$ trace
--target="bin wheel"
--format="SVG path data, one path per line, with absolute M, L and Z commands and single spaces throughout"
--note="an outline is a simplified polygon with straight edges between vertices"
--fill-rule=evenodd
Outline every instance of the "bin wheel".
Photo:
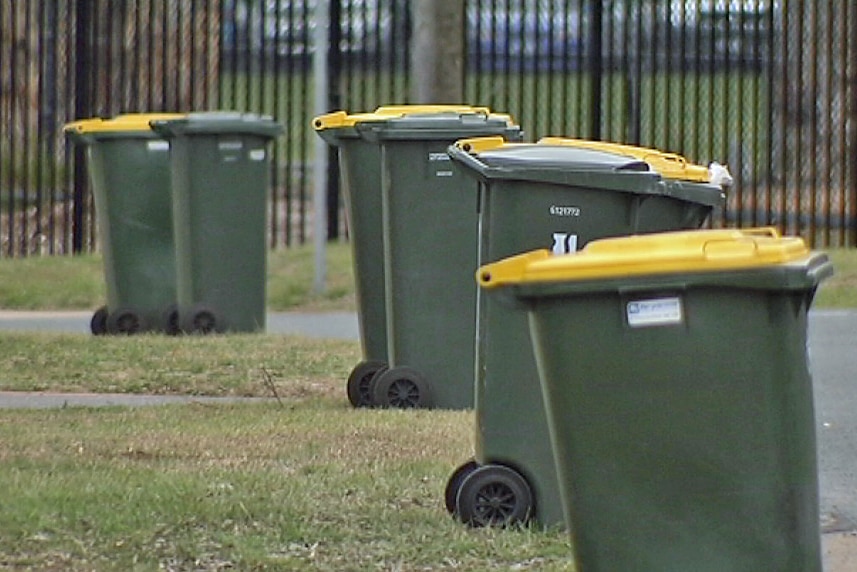
M 405 367 L 393 367 L 373 377 L 370 383 L 372 391 L 372 400 L 375 405 L 380 407 L 405 409 L 416 408 L 431 408 L 433 404 L 429 383 L 415 370 Z
M 349 376 L 347 382 L 347 395 L 350 403 L 356 408 L 365 407 L 369 407 L 373 404 L 372 397 L 372 388 L 371 383 L 372 379 L 376 374 L 387 370 L 387 363 L 375 360 L 363 360 L 354 367 Z
M 98 336 L 107 334 L 107 326 L 108 310 L 107 306 L 102 306 L 95 311 L 90 322 L 90 329 L 92 334 Z
M 143 320 L 139 313 L 130 308 L 121 308 L 108 314 L 106 325 L 109 334 L 119 334 L 132 335 L 140 332 L 144 329 L 145 325 Z
M 473 527 L 504 527 L 525 523 L 533 516 L 534 510 L 532 492 L 525 479 L 516 471 L 506 466 L 489 464 L 478 467 L 465 477 L 457 494 L 456 503 L 457 514 L 463 522 Z
M 179 314 L 177 305 L 173 304 L 168 307 L 163 313 L 162 318 L 162 324 L 163 330 L 167 335 L 174 336 L 178 335 L 182 332 L 179 326 Z
M 445 490 L 445 505 L 448 512 L 453 515 L 457 514 L 456 500 L 463 481 L 480 465 L 473 459 L 472 459 L 460 466 L 453 472 L 448 481 Z
M 191 309 L 190 313 L 186 318 L 181 320 L 183 325 L 182 330 L 195 334 L 208 334 L 213 333 L 219 329 L 222 325 L 216 312 L 207 306 L 197 305 Z

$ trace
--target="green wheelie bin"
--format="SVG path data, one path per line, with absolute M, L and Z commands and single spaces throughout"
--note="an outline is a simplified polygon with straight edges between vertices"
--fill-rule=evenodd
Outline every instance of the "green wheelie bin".
M 459 138 L 495 135 L 520 141 L 521 130 L 508 115 L 493 113 L 482 107 L 430 106 L 426 109 L 413 108 L 413 112 L 386 112 L 361 116 L 349 133 L 376 147 L 380 156 L 380 193 L 368 199 L 369 208 L 380 208 L 381 252 L 367 252 L 367 256 L 380 256 L 383 266 L 373 274 L 383 276 L 383 314 L 386 342 L 385 364 L 368 379 L 363 390 L 373 406 L 403 408 L 440 408 L 462 409 L 473 407 L 473 362 L 475 303 L 476 296 L 471 270 L 476 268 L 476 201 L 475 182 L 454 172 L 445 149 Z
M 284 129 L 270 117 L 222 111 L 191 113 L 177 119 L 151 121 L 152 129 L 171 141 L 171 174 L 173 219 L 177 261 L 176 282 L 179 329 L 194 333 L 263 331 L 265 327 L 266 235 L 267 192 L 270 178 L 270 160 L 269 145 Z
M 477 194 L 475 181 L 453 169 L 446 148 L 460 138 L 494 135 L 507 140 L 520 141 L 523 132 L 508 115 L 476 110 L 415 114 L 357 124 L 360 135 L 381 147 L 381 187 L 385 304 L 388 368 L 378 372 L 370 381 L 372 404 L 379 407 L 464 409 L 473 407 L 473 370 L 476 292 L 470 270 L 477 268 Z
M 312 124 L 319 136 L 337 148 L 342 179 L 341 184 L 349 230 L 354 274 L 358 321 L 363 358 L 351 371 L 346 386 L 349 401 L 357 408 L 371 405 L 370 383 L 375 373 L 388 367 L 386 307 L 384 288 L 383 228 L 381 182 L 381 145 L 362 136 L 362 123 L 374 123 L 414 115 L 469 112 L 490 114 L 487 108 L 452 105 L 405 105 L 401 106 L 383 106 L 370 113 L 349 114 L 343 110 L 315 117 Z
M 173 235 L 170 188 L 169 144 L 162 136 L 152 131 L 148 122 L 155 119 L 175 119 L 183 116 L 176 114 L 125 114 L 109 119 L 95 118 L 76 121 L 65 125 L 64 130 L 71 140 L 85 147 L 99 231 L 99 242 L 103 257 L 107 304 L 96 311 L 91 320 L 92 334 L 116 333 L 129 334 L 146 331 L 177 332 L 176 315 L 175 254 Z
M 570 139 L 546 138 L 537 143 L 511 144 L 494 137 L 461 140 L 448 150 L 457 168 L 479 180 L 479 265 L 537 248 L 549 248 L 555 254 L 577 251 L 592 239 L 646 232 L 698 228 L 713 209 L 723 203 L 724 190 L 709 182 L 708 168 L 687 163 L 681 156 L 652 149 Z M 544 526 L 564 525 L 563 517 L 541 394 L 533 389 L 538 387 L 538 373 L 530 345 L 526 314 L 496 300 L 477 293 L 478 323 L 475 380 L 476 420 L 475 457 L 454 471 L 444 492 L 447 510 L 469 524 L 498 526 L 521 520 L 533 520 Z M 504 494 L 517 501 L 510 504 L 492 503 L 495 494 Z
M 527 311 L 564 508 L 578 571 L 705 572 L 776 570 L 780 572 L 817 572 L 822 570 L 813 395 L 807 348 L 807 313 L 818 285 L 834 271 L 826 255 L 810 251 L 801 238 L 781 238 L 774 229 L 688 231 L 607 239 L 591 242 L 577 255 L 553 256 L 546 250 L 534 251 L 483 266 L 476 277 L 491 296 L 514 298 Z

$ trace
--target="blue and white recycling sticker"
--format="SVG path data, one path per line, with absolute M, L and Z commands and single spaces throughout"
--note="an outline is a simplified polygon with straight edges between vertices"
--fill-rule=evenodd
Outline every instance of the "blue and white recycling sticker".
M 643 327 L 679 324 L 683 322 L 683 314 L 681 301 L 680 297 L 667 297 L 663 298 L 628 301 L 626 308 L 627 324 L 632 327 Z

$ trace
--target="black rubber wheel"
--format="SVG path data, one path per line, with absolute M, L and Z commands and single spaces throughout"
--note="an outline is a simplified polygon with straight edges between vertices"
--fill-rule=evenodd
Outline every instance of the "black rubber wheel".
M 131 335 L 139 333 L 145 329 L 145 324 L 143 319 L 138 312 L 130 308 L 120 308 L 108 314 L 106 325 L 108 333 L 113 334 Z
M 107 334 L 107 326 L 108 310 L 107 306 L 102 306 L 95 311 L 91 319 L 90 328 L 92 334 L 98 336 Z
M 162 329 L 167 335 L 174 336 L 178 335 L 182 332 L 179 326 L 179 314 L 177 305 L 173 304 L 168 307 L 163 313 L 162 318 Z
M 506 466 L 489 464 L 474 469 L 461 483 L 456 500 L 456 513 L 463 522 L 474 527 L 504 527 L 526 523 L 534 514 L 533 496 L 530 488 L 525 479 L 516 471 Z
M 388 365 L 384 362 L 375 360 L 363 360 L 354 367 L 349 376 L 347 382 L 347 393 L 349 401 L 356 408 L 372 406 L 371 380 L 379 371 L 386 371 Z
M 457 496 L 463 482 L 479 465 L 473 458 L 457 468 L 450 477 L 445 489 L 445 505 L 447 510 L 450 514 L 457 515 L 456 504 Z
M 372 393 L 372 401 L 375 406 L 387 408 L 409 409 L 414 408 L 431 408 L 433 404 L 429 383 L 415 370 L 405 367 L 393 367 L 384 372 L 374 376 L 370 382 Z
M 180 322 L 181 330 L 193 334 L 208 334 L 216 332 L 222 325 L 218 315 L 214 310 L 209 307 L 202 305 L 198 305 L 193 307 L 187 315 L 180 318 Z

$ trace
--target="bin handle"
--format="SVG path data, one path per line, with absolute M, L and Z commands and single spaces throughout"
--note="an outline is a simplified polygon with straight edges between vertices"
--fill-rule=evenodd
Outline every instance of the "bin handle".
M 93 143 L 94 139 L 91 135 L 84 130 L 85 125 L 92 122 L 92 120 L 80 120 L 75 122 L 67 123 L 63 128 L 64 133 L 75 142 L 82 144 L 89 145 Z
M 476 154 L 495 149 L 500 148 L 506 145 L 506 140 L 500 135 L 488 136 L 461 139 L 455 142 L 454 146 L 472 154 Z
M 729 257 L 734 258 L 742 254 L 746 257 L 758 257 L 760 248 L 759 239 L 770 239 L 779 240 L 780 236 L 776 228 L 772 227 L 759 227 L 740 231 L 741 235 L 737 239 L 733 237 L 720 239 L 714 239 L 704 242 L 702 246 L 703 254 L 707 260 L 719 257 Z M 728 248 L 718 249 L 718 246 L 726 246 Z M 744 246 L 740 251 L 738 245 Z M 748 244 L 751 248 L 745 248 Z
M 551 258 L 550 252 L 545 249 L 534 250 L 484 265 L 476 271 L 476 281 L 481 288 L 489 289 L 514 283 L 521 282 L 525 276 L 528 268 L 532 263 Z
M 337 111 L 315 117 L 312 122 L 313 128 L 317 131 L 333 128 L 340 127 L 350 126 L 347 121 L 349 115 L 344 111 Z
M 482 177 L 487 177 L 489 166 L 480 160 L 475 156 L 466 151 L 456 143 L 447 148 L 447 152 L 451 159 L 475 171 Z
M 777 228 L 768 226 L 770 227 L 758 227 L 746 229 L 742 229 L 742 233 L 746 235 L 757 236 L 765 237 L 775 239 L 779 239 L 780 235 Z
M 748 258 L 755 257 L 759 249 L 758 243 L 753 237 L 749 236 L 738 239 L 715 239 L 704 242 L 702 246 L 703 254 L 706 260 L 726 257 L 734 259 L 740 256 Z M 727 248 L 717 248 L 723 246 Z
M 807 276 L 814 281 L 817 286 L 819 284 L 825 279 L 833 275 L 834 271 L 833 265 L 826 254 L 818 257 L 817 263 L 812 266 L 808 271 Z

